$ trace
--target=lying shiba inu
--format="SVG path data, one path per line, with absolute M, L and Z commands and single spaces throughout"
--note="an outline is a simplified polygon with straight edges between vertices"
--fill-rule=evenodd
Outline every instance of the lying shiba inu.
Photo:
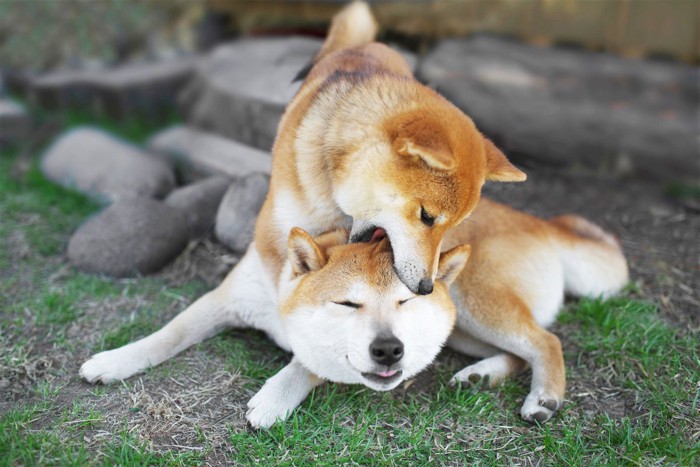
M 226 281 L 153 335 L 121 348 L 97 354 L 83 365 L 80 374 L 90 382 L 122 379 L 157 364 L 185 348 L 190 336 L 199 336 L 203 330 L 250 326 L 267 331 L 279 345 L 295 354 L 290 364 L 272 377 L 250 401 L 247 418 L 254 427 L 269 427 L 278 419 L 285 419 L 306 397 L 313 388 L 325 381 L 365 385 L 376 390 L 391 390 L 429 365 L 446 341 L 455 350 L 484 359 L 456 373 L 453 382 L 475 383 L 486 380 L 492 386 L 529 365 L 532 369 L 532 385 L 520 413 L 526 420 L 543 422 L 551 417 L 564 400 L 565 370 L 559 338 L 545 330 L 561 307 L 565 291 L 578 296 L 606 296 L 618 291 L 628 280 L 627 263 L 615 239 L 597 226 L 577 216 L 561 216 L 547 222 L 483 198 L 470 218 L 446 235 L 446 244 L 453 247 L 440 255 L 434 291 L 429 295 L 416 295 L 400 281 L 393 268 L 392 248 L 380 229 L 373 235 L 378 242 L 347 244 L 347 230 L 332 231 L 314 239 L 301 229 L 293 228 L 288 241 L 288 259 L 282 269 L 279 284 L 280 314 L 273 308 L 255 309 L 259 296 L 249 295 L 245 315 L 226 304 L 232 298 Z M 232 280 L 246 280 L 234 274 Z

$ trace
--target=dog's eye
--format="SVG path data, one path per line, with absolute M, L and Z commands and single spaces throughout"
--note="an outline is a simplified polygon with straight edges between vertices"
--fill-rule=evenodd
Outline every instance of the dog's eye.
M 334 303 L 338 305 L 339 305 L 356 309 L 358 309 L 362 307 L 362 305 L 360 304 L 349 301 L 343 301 L 341 302 L 332 302 Z
M 435 221 L 435 217 L 429 215 L 425 209 L 425 208 L 421 207 L 421 220 L 425 225 L 430 227 L 433 226 L 433 225 Z

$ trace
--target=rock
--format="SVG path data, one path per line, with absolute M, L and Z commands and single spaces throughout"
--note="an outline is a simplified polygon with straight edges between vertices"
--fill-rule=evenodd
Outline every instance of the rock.
M 167 60 L 153 63 L 144 63 L 125 66 L 101 75 L 94 82 L 99 91 L 100 103 L 106 114 L 116 118 L 122 118 L 135 115 L 157 118 L 163 113 L 171 112 L 175 110 L 177 104 L 176 97 L 192 75 L 199 57 L 190 56 L 188 57 L 173 57 Z
M 418 77 L 430 84 L 473 118 L 478 127 L 508 154 L 556 166 L 582 166 L 605 171 L 631 164 L 633 171 L 658 178 L 697 177 L 700 169 L 698 162 L 697 118 L 699 69 L 682 64 L 623 59 L 607 54 L 552 48 L 540 48 L 492 37 L 479 37 L 471 39 L 445 39 L 419 64 Z
M 149 154 L 126 142 L 97 129 L 89 127 L 81 127 L 62 134 L 48 149 L 41 160 L 41 169 L 47 178 L 61 185 L 79 190 L 101 201 L 113 201 L 124 196 L 140 195 L 160 198 L 170 192 L 175 184 L 175 177 L 172 169 L 165 160 Z
M 224 195 L 231 182 L 229 178 L 218 176 L 214 176 L 193 184 L 172 191 L 165 200 L 165 204 L 178 209 L 186 215 L 193 237 L 199 237 L 208 234 L 214 226 L 219 206 Z
M 182 126 L 176 126 L 165 130 L 153 136 L 147 144 L 148 148 L 154 152 L 168 157 L 178 169 L 183 179 L 188 180 L 195 180 L 214 175 L 221 175 L 231 178 L 245 176 L 255 173 L 262 173 L 269 174 L 271 169 L 271 157 L 269 153 L 245 145 L 214 134 Z
M 224 136 L 267 151 L 271 150 L 280 118 L 286 106 L 301 85 L 300 81 L 292 82 L 297 73 L 311 61 L 321 46 L 322 40 L 300 37 L 258 38 L 241 40 L 219 46 L 199 64 L 194 78 L 181 95 L 182 106 L 189 124 L 201 129 L 214 132 Z M 404 53 L 408 60 L 415 62 L 415 55 Z
M 16 144 L 28 137 L 31 131 L 31 119 L 25 107 L 14 101 L 0 97 L 0 144 Z
M 54 110 L 84 108 L 118 118 L 136 115 L 148 117 L 155 117 L 174 110 L 176 103 L 176 96 L 192 74 L 198 58 L 192 56 L 153 62 L 126 64 L 116 68 L 94 67 L 72 70 L 60 70 L 35 77 L 31 80 L 30 91 L 33 100 L 43 107 Z
M 280 38 L 245 39 L 217 47 L 199 66 L 192 82 L 184 91 L 181 98 L 188 122 L 196 127 L 213 132 L 261 149 L 270 151 L 279 119 L 286 106 L 302 83 L 292 81 L 297 72 L 306 65 L 320 48 L 321 40 L 306 38 Z
M 253 174 L 232 184 L 227 191 L 219 207 L 216 220 L 215 229 L 216 238 L 236 252 L 244 252 L 253 238 L 256 219 L 264 201 L 269 187 L 269 177 L 262 174 Z
M 90 219 L 77 230 L 69 242 L 67 254 L 71 263 L 83 271 L 104 274 L 117 277 L 128 277 L 140 274 L 148 274 L 159 270 L 185 248 L 190 232 L 185 214 L 178 210 L 159 201 L 144 197 L 128 197 L 121 199 Z

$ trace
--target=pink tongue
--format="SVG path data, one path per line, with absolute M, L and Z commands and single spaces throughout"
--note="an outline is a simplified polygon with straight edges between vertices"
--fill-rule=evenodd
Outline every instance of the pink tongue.
M 385 230 L 381 228 L 377 228 L 373 233 L 370 242 L 378 241 L 386 237 L 386 232 Z
M 389 370 L 391 371 L 386 371 L 375 373 L 379 376 L 387 378 L 392 376 L 397 373 L 397 370 Z

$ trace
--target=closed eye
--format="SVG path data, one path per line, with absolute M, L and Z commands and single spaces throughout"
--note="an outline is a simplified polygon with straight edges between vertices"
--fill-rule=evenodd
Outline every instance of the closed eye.
M 348 301 L 336 302 L 334 301 L 335 304 L 339 305 L 356 309 L 358 309 L 362 307 L 362 305 L 354 302 Z
M 423 224 L 429 227 L 432 227 L 434 223 L 436 218 L 428 213 L 423 206 L 422 208 L 421 206 L 421 220 Z

